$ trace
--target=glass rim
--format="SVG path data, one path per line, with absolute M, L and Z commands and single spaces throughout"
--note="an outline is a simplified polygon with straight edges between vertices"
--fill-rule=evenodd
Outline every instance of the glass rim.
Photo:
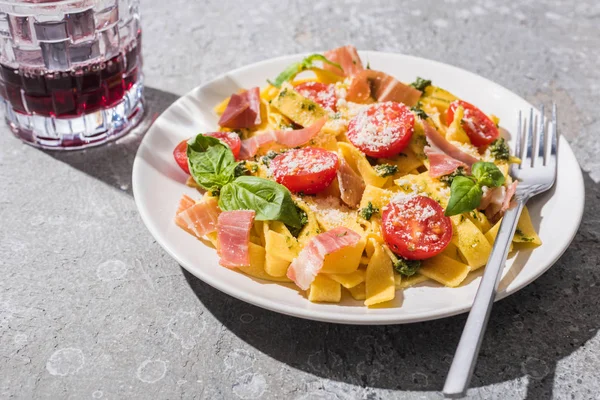
M 94 2 L 87 0 L 0 0 L 0 5 L 7 6 L 14 6 L 34 8 L 39 8 L 69 5 L 77 3 L 81 3 L 83 5 L 91 4 L 93 6 Z

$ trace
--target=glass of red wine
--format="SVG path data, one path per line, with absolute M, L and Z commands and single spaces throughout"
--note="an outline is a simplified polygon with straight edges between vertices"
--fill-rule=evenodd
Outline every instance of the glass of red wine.
M 7 122 L 16 136 L 34 146 L 52 149 L 79 149 L 101 144 L 124 135 L 142 119 L 144 112 L 139 0 L 0 0 L 0 94 Z

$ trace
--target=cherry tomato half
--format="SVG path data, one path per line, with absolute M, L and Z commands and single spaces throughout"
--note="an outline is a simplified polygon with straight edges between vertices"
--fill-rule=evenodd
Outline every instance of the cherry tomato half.
M 230 148 L 236 160 L 241 149 L 241 141 L 238 135 L 233 132 L 210 132 L 203 135 L 216 138 L 220 140 Z M 187 143 L 189 139 L 186 139 L 179 143 L 173 151 L 173 155 L 175 160 L 182 170 L 188 174 L 190 174 L 188 165 L 187 148 Z
M 303 96 L 308 98 L 319 104 L 324 108 L 336 112 L 336 108 L 337 98 L 334 85 L 330 84 L 329 85 L 318 82 L 306 82 L 295 86 L 295 90 Z
M 356 147 L 368 156 L 380 158 L 384 158 L 391 157 L 399 153 L 406 148 L 414 131 L 414 115 L 406 105 L 394 102 L 384 102 L 372 105 L 362 110 L 349 122 L 347 134 L 348 140 Z
M 382 214 L 382 225 L 383 237 L 393 252 L 407 259 L 418 260 L 429 258 L 438 254 L 446 248 L 452 237 L 452 227 L 450 218 L 445 216 L 443 208 L 434 200 L 428 197 L 415 195 L 392 201 L 384 210 Z
M 175 160 L 179 166 L 185 173 L 190 174 L 188 165 L 187 148 L 187 143 L 188 139 L 187 139 L 180 142 L 174 149 L 173 154 Z
M 295 149 L 291 150 L 279 155 L 272 160 L 270 164 L 270 168 L 276 181 L 295 193 L 315 194 L 327 188 L 335 178 L 339 164 L 339 159 L 335 153 L 319 148 L 305 147 L 307 148 Z
M 238 135 L 234 132 L 213 132 L 209 133 L 205 133 L 204 136 L 210 136 L 216 138 L 220 140 L 229 146 L 235 158 L 237 159 L 239 155 L 241 147 L 241 141 Z
M 469 103 L 461 100 L 456 100 L 450 104 L 446 115 L 447 123 L 449 124 L 453 121 L 455 110 L 460 106 L 462 106 L 464 110 L 464 115 L 462 121 L 462 127 L 474 146 L 479 147 L 485 146 L 491 143 L 499 137 L 499 130 L 491 119 L 484 113 L 480 109 Z

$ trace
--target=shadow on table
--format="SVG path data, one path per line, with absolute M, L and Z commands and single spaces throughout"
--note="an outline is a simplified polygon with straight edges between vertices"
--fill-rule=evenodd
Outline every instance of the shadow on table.
M 467 315 L 416 324 L 384 326 L 350 326 L 316 322 L 285 316 L 261 309 L 230 297 L 209 286 L 183 270 L 186 279 L 204 306 L 231 331 L 247 343 L 268 355 L 292 367 L 325 378 L 357 385 L 389 389 L 424 391 L 441 390 Z M 549 271 L 529 286 L 495 305 L 471 386 L 477 387 L 528 376 L 528 399 L 551 398 L 556 366 L 559 361 L 579 348 L 600 330 L 599 297 L 600 275 L 595 265 L 599 256 L 594 225 L 599 206 L 598 202 L 588 201 L 580 230 L 570 248 Z M 600 187 L 586 177 L 586 188 L 589 200 L 598 198 Z
M 131 180 L 132 168 L 137 149 L 144 135 L 154 120 L 180 96 L 149 87 L 145 87 L 145 98 L 146 114 L 144 119 L 130 133 L 114 142 L 88 149 L 75 151 L 45 151 L 48 155 L 73 167 L 109 185 L 132 195 Z

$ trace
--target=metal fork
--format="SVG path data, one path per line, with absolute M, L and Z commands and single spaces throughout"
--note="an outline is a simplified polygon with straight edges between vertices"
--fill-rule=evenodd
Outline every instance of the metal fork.
M 558 139 L 556 116 L 556 104 L 553 104 L 551 119 L 546 124 L 543 105 L 536 122 L 533 109 L 530 110 L 529 119 L 523 121 L 520 110 L 515 153 L 523 162 L 511 165 L 511 175 L 520 181 L 515 194 L 515 205 L 506 211 L 473 304 L 466 323 L 443 389 L 444 395 L 449 398 L 457 398 L 465 396 L 474 369 L 485 330 L 507 256 L 510 242 L 515 232 L 518 220 L 525 203 L 532 197 L 548 190 L 552 187 L 556 179 Z

